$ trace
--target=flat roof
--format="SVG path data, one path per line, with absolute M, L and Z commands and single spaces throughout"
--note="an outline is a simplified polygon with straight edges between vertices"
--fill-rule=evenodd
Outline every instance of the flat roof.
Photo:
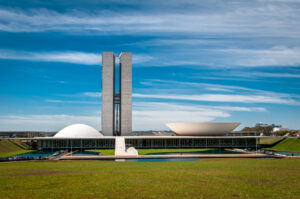
M 114 139 L 117 137 L 123 137 L 126 139 L 175 139 L 190 138 L 188 139 L 205 138 L 203 139 L 212 138 L 214 139 L 219 138 L 229 138 L 227 139 L 234 138 L 260 138 L 263 136 L 102 136 L 104 137 L 86 138 L 71 138 L 53 137 L 43 137 L 25 138 L 19 138 L 17 139 L 22 139 L 27 140 L 25 139 L 34 140 L 58 140 L 77 139 Z

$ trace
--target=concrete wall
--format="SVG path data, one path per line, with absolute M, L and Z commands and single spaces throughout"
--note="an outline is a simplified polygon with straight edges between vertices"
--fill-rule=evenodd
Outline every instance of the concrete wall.
M 102 113 L 101 120 L 102 130 L 102 134 L 106 136 L 112 136 L 113 134 L 114 122 L 114 108 L 113 104 L 114 88 L 114 72 L 115 60 L 114 53 L 110 52 L 103 52 L 102 55 Z
M 130 135 L 132 131 L 132 53 L 128 52 L 122 52 L 120 56 L 120 95 L 121 99 L 120 114 L 120 125 L 121 135 L 123 136 Z

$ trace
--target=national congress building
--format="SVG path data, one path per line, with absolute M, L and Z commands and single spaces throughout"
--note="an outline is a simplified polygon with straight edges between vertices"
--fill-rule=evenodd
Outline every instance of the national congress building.
M 128 52 L 123 52 L 118 56 L 111 52 L 103 52 L 102 57 L 102 113 L 101 117 L 102 127 L 102 133 L 90 126 L 82 124 L 74 124 L 66 127 L 60 131 L 53 137 L 37 137 L 30 140 L 35 141 L 38 149 L 56 149 L 68 149 L 66 150 L 78 149 L 82 150 L 87 149 L 112 149 L 117 147 L 117 140 L 121 140 L 126 147 L 143 148 L 252 148 L 257 147 L 257 139 L 252 136 L 225 136 L 234 130 L 241 123 L 205 123 L 201 122 L 193 123 L 170 123 L 166 125 L 175 132 L 177 136 L 131 136 L 132 132 L 132 53 Z M 118 60 L 119 66 L 115 66 Z

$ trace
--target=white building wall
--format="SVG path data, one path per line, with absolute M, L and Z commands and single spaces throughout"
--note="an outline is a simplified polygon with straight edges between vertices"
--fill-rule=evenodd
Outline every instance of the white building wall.
M 114 86 L 114 74 L 115 58 L 113 53 L 111 52 L 103 52 L 102 55 L 102 111 L 101 116 L 102 134 L 106 136 L 112 136 L 113 134 L 114 122 L 114 108 L 113 104 Z
M 120 69 L 121 73 L 120 78 L 120 95 L 121 99 L 120 114 L 120 127 L 121 135 L 124 136 L 131 135 L 132 131 L 132 53 L 128 52 L 122 52 L 120 56 Z

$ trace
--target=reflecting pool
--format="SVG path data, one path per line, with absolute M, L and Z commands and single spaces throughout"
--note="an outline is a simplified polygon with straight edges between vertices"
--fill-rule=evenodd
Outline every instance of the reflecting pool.
M 17 157 L 22 157 L 26 158 L 35 157 L 45 157 L 53 155 L 54 152 L 45 151 L 43 152 L 33 152 L 21 154 L 16 156 Z
M 204 154 L 243 154 L 242 152 L 232 151 L 230 151 L 222 149 L 216 149 L 214 150 L 199 151 L 191 152 L 174 152 L 158 153 L 150 153 L 146 155 L 187 155 Z
M 171 162 L 188 161 L 196 161 L 201 159 L 199 158 L 145 158 L 147 159 L 143 158 L 136 158 L 132 159 L 104 159 L 99 161 L 107 161 L 124 162 Z

